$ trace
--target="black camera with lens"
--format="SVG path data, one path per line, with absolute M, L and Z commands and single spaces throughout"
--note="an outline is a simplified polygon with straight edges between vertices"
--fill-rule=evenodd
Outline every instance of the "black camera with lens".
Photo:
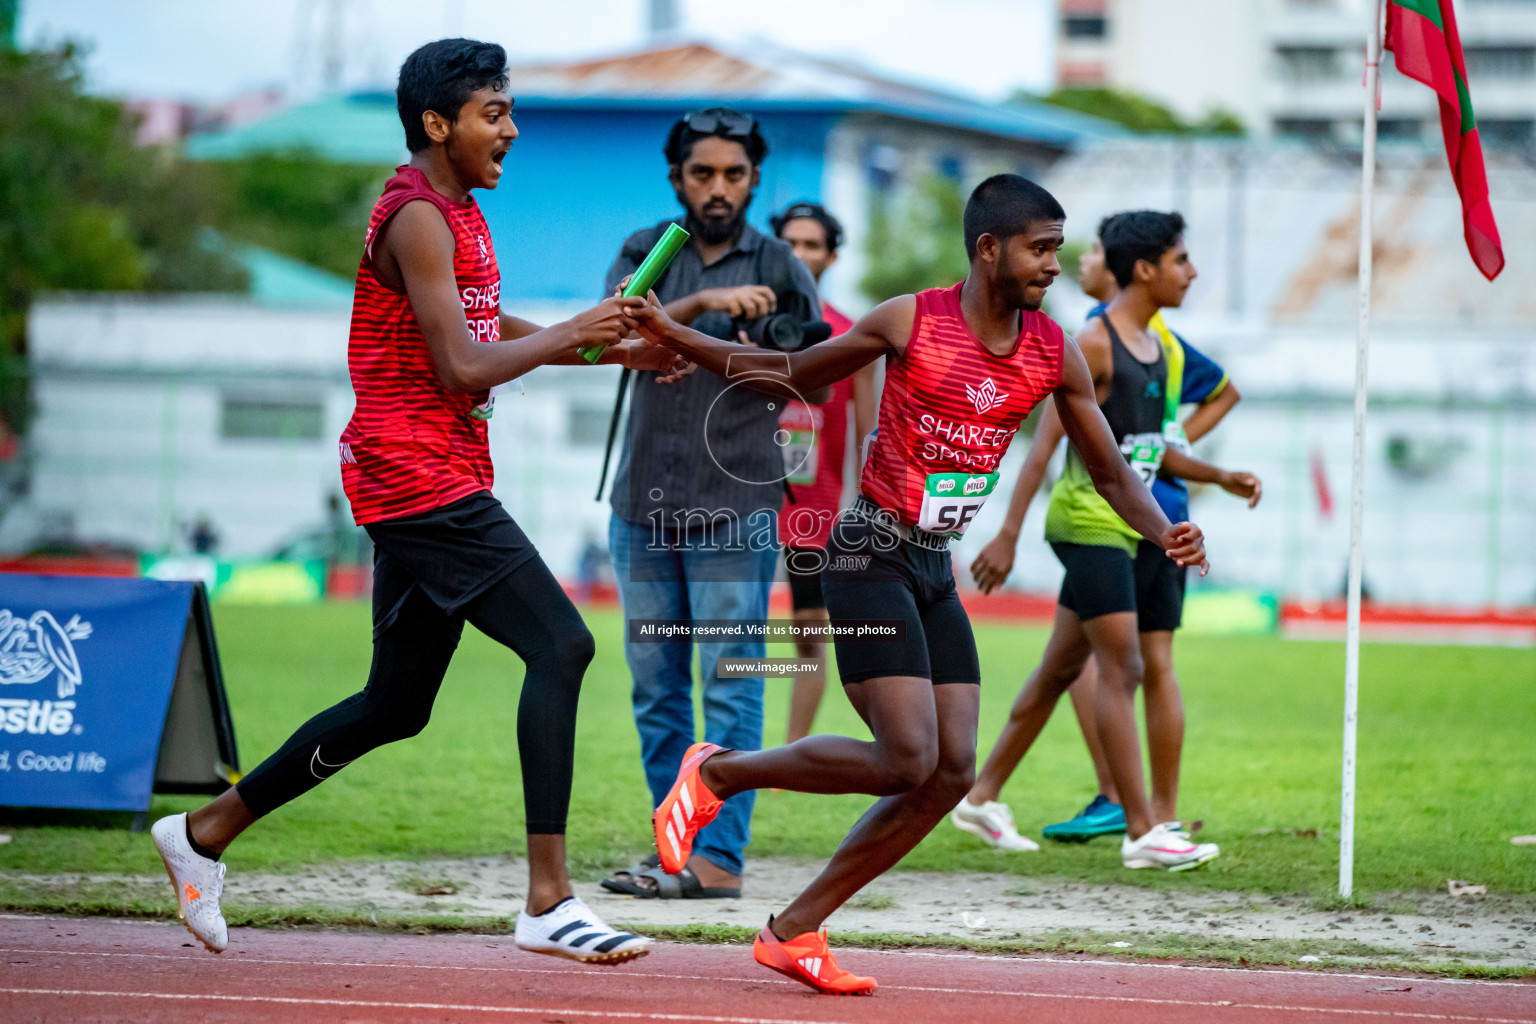
M 776 312 L 753 320 L 746 321 L 738 319 L 732 321 L 732 341 L 738 338 L 741 331 L 753 345 L 785 352 L 794 352 L 826 340 L 832 335 L 831 325 L 820 319 L 808 320 L 791 312 Z

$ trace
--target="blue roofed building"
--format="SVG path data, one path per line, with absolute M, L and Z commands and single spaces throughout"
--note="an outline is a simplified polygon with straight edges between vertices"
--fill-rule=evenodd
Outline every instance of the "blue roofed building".
M 820 199 L 846 223 L 849 241 L 843 260 L 825 282 L 829 299 L 856 310 L 866 305 L 855 292 L 863 267 L 862 239 L 873 189 L 899 193 L 932 172 L 969 184 L 1002 169 L 1038 176 L 1076 144 L 1121 133 L 1116 125 L 1043 104 L 1001 105 L 894 80 L 839 63 L 763 45 L 747 51 L 695 42 L 587 61 L 513 67 L 511 85 L 520 133 L 499 188 L 478 197 L 494 235 L 506 298 L 565 308 L 596 296 L 608 265 L 626 234 L 677 212 L 660 149 L 668 128 L 685 111 L 713 105 L 732 105 L 758 115 L 771 148 L 750 217 L 761 228 L 771 212 L 801 198 Z M 290 108 L 227 133 L 191 139 L 189 154 L 209 159 L 303 144 L 341 162 L 394 164 L 407 158 L 390 88 Z

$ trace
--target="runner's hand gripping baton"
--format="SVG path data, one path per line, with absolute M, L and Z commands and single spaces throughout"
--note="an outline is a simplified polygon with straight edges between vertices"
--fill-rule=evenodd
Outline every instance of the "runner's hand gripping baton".
M 669 224 L 665 232 L 633 274 L 621 294 L 628 298 L 636 297 L 645 298 L 650 290 L 664 273 L 690 236 L 686 230 L 674 223 Z M 579 350 L 581 355 L 587 362 L 595 364 L 606 346 L 596 345 Z

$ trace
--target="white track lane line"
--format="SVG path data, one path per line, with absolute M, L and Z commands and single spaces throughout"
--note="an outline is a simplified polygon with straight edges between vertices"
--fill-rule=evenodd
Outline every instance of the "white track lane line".
M 0 994 L 110 998 L 128 998 L 188 1002 L 195 1001 L 351 1008 L 419 1010 L 443 1012 L 538 1015 L 621 1020 L 640 1019 L 662 1021 L 697 1022 L 701 1024 L 808 1024 L 803 1018 L 790 1019 L 655 1013 L 644 1011 L 625 1012 L 584 1010 L 559 1007 L 538 1008 L 416 1002 L 406 1002 L 265 996 L 243 996 L 193 993 L 168 993 L 51 989 L 0 988 Z
M 1227 1006 L 1253 1010 L 1287 1010 L 1298 1013 L 1331 1013 L 1354 1016 L 1382 1016 L 1430 1021 L 1483 1021 L 1489 1024 L 1536 1024 L 1536 1018 L 1503 1018 L 1499 1016 L 1461 1016 L 1444 1013 L 1421 1013 L 1410 1010 L 1365 1010 L 1342 1007 L 1276 1006 L 1260 1003 L 1239 1003 L 1230 999 L 1161 999 L 1150 996 L 1080 995 L 1073 993 L 1029 992 L 1007 989 L 961 989 L 943 986 L 903 986 L 899 984 L 882 984 L 886 992 L 933 992 L 945 995 L 990 996 L 1013 999 L 1072 999 L 1089 1003 L 1129 1003 L 1150 1006 Z M 251 964 L 290 967 L 391 967 L 403 970 L 462 970 L 466 972 L 515 973 L 522 975 L 558 975 L 573 976 L 573 972 L 545 967 L 475 967 L 447 964 L 370 963 L 365 961 L 271 960 L 213 961 L 244 966 Z M 171 953 L 113 953 L 90 950 L 0 949 L 0 953 L 21 953 L 27 955 L 100 956 L 125 956 L 142 960 L 180 960 L 189 963 L 211 963 L 204 958 L 189 958 Z M 716 975 L 693 975 L 625 970 L 624 978 L 649 978 L 655 981 L 733 981 L 745 984 L 773 984 L 793 988 L 798 984 L 774 978 L 738 978 Z M 1314 978 L 1306 972 L 1283 972 L 1301 978 Z M 1088 963 L 1084 961 L 1060 961 L 1064 963 Z M 1404 981 L 1404 978 L 1386 978 L 1390 981 Z
M 1270 967 L 1215 966 L 1106 959 L 1080 959 L 1012 954 L 982 954 L 925 950 L 846 948 L 848 955 L 883 955 L 1030 964 L 1069 965 L 1080 967 L 1119 968 L 1262 975 L 1293 974 L 1303 977 L 1322 977 L 1387 981 L 1400 981 L 1407 977 L 1417 984 L 1462 985 L 1506 987 L 1529 982 L 1479 979 L 1445 978 L 1413 973 L 1393 975 L 1384 975 L 1306 970 L 1277 965 Z M 151 925 L 163 927 L 179 927 L 179 922 L 106 918 L 97 918 L 93 922 L 127 925 Z M 0 914 L 0 920 L 17 920 L 59 922 L 73 919 L 42 915 Z M 752 947 L 722 942 L 711 946 L 747 951 Z M 503 936 L 480 936 L 498 938 Z
M 1263 970 L 1117 961 L 931 953 L 890 950 L 869 950 L 853 948 L 851 954 L 884 953 L 900 956 L 927 956 L 943 959 L 963 959 L 1019 965 L 1071 965 L 1086 967 L 1134 968 L 1217 972 L 1223 974 L 1252 974 L 1310 980 L 1331 979 L 1448 984 L 1490 986 L 1500 988 L 1529 988 L 1536 997 L 1536 987 L 1527 982 L 1429 978 L 1413 975 L 1374 975 L 1305 971 L 1282 968 Z M 488 966 L 359 961 L 325 961 L 264 958 L 212 961 L 197 955 L 65 950 L 46 948 L 0 948 L 0 953 L 71 956 L 123 957 L 194 962 L 372 968 L 402 968 L 428 970 L 549 974 L 569 974 L 568 970 L 531 968 L 514 966 Z M 625 976 L 672 980 L 705 980 L 776 984 L 793 987 L 799 983 L 770 978 L 645 972 L 624 967 Z M 995 990 L 976 990 L 984 994 L 1014 994 Z M 748 947 L 726 946 L 731 949 L 746 951 Z M 881 986 L 891 989 L 899 986 Z
M 754 1018 L 660 1013 L 581 1010 L 555 1007 L 535 1008 L 476 1005 L 266 996 L 245 996 L 195 993 L 167 993 L 88 990 L 0 988 L 0 994 L 101 998 L 128 998 L 185 1002 L 198 1001 L 417 1010 L 511 1014 L 541 1014 L 609 1019 L 635 1019 L 696 1022 L 700 1024 L 807 1024 L 804 1018 L 792 1019 Z M 1232 1001 L 1155 999 L 1126 996 L 1056 995 L 1037 993 L 1006 993 L 1011 996 L 1090 1002 L 1271 1011 L 1394 1019 L 1463 1022 L 1474 1024 L 1536 1024 L 1530 1017 L 1522 1019 L 1378 1010 L 1236 1003 Z M 972 990 L 908 987 L 906 991 L 922 991 L 952 994 L 971 994 Z
M 1382 975 L 1325 971 L 1311 971 L 1279 965 L 1268 967 L 1217 966 L 1101 959 L 1079 959 L 1025 955 L 956 953 L 932 951 L 886 949 L 865 949 L 849 946 L 850 951 L 861 955 L 868 954 L 990 961 L 1007 960 L 1012 962 L 1183 971 L 1270 975 L 1287 974 L 1305 977 L 1323 977 L 1388 981 L 1412 980 L 1417 984 L 1468 985 L 1505 987 L 1530 983 L 1517 980 L 1506 981 L 1482 979 L 1445 978 L 1413 973 L 1394 975 Z

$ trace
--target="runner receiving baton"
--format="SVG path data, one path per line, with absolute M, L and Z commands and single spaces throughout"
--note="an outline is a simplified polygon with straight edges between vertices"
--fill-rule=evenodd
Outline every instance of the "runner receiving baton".
M 962 534 L 995 486 L 997 466 L 1026 415 L 1052 393 L 1068 436 L 1081 454 L 1096 488 L 1123 519 L 1180 565 L 1207 567 L 1201 531 L 1190 523 L 1170 524 L 1122 453 L 1098 406 L 1094 385 L 1080 350 L 1040 308 L 1046 289 L 1058 274 L 1065 213 L 1050 193 L 1019 175 L 987 178 L 970 196 L 963 219 L 970 274 L 961 284 L 884 301 L 840 338 L 793 353 L 769 352 L 712 338 L 677 324 L 654 302 L 634 314 L 649 343 L 680 351 L 708 371 L 787 397 L 832 384 L 880 357 L 888 357 L 887 383 L 879 407 L 877 439 L 861 476 L 860 494 L 832 531 L 823 586 L 830 619 L 903 620 L 906 635 L 892 642 L 834 642 L 844 690 L 875 738 L 869 742 L 821 734 L 765 751 L 731 751 L 703 742 L 687 749 L 674 786 L 653 817 L 663 869 L 675 873 L 686 864 L 694 835 L 714 817 L 723 799 L 748 790 L 772 787 L 810 793 L 862 793 L 881 797 L 856 824 L 822 873 L 779 915 L 771 917 L 753 945 L 757 961 L 824 993 L 868 994 L 877 982 L 840 969 L 820 928 L 827 916 L 904 856 L 957 804 L 974 780 L 980 669 L 969 621 L 957 595 L 947 545 Z

